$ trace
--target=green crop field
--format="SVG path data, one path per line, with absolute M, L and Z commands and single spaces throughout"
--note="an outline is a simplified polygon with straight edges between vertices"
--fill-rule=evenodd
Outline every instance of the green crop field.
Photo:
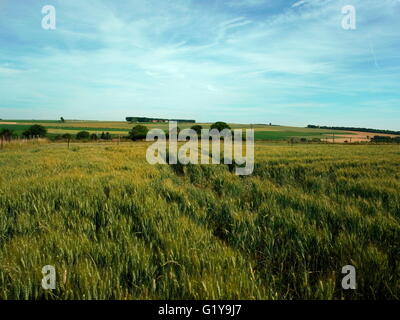
M 313 130 L 315 131 L 255 131 L 255 140 L 287 140 L 294 137 L 299 138 L 315 138 L 324 139 L 328 137 L 332 137 L 333 132 L 337 136 L 343 135 L 348 133 L 334 131 L 328 135 L 325 131 Z
M 168 165 L 150 166 L 144 157 L 148 143 L 136 142 L 116 144 L 76 143 L 68 150 L 65 143 L 7 144 L 0 152 L 0 299 L 400 299 L 400 149 L 398 145 L 311 145 L 256 142 L 255 168 L 252 176 L 242 177 L 231 174 L 226 165 L 188 165 L 181 174 Z M 46 291 L 41 288 L 42 268 L 45 264 L 55 266 L 57 274 L 57 290 Z M 346 290 L 341 287 L 342 267 L 351 264 L 357 269 L 357 290 Z

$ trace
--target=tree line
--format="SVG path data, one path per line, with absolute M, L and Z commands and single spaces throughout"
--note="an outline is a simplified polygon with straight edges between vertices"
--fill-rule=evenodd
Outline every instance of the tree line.
M 91 133 L 87 131 L 81 131 L 74 135 L 67 133 L 58 135 L 54 137 L 54 140 L 60 141 L 61 140 L 65 140 L 69 141 L 74 139 L 79 140 L 112 140 L 112 135 L 108 132 L 102 132 L 101 134 Z M 47 136 L 48 132 L 44 126 L 36 124 L 30 127 L 22 133 L 22 137 L 28 139 L 39 138 L 43 138 Z M 135 125 L 129 132 L 128 136 L 121 137 L 135 141 L 147 139 L 146 138 L 149 128 L 143 125 Z M 10 129 L 2 129 L 0 132 L 0 138 L 4 140 L 9 141 L 18 137 L 17 133 Z M 227 129 L 231 130 L 230 126 L 224 122 L 217 122 L 211 125 L 211 129 L 216 129 L 220 131 Z M 191 128 L 200 136 L 203 128 L 201 125 L 193 125 Z M 177 131 L 180 131 L 179 126 Z
M 147 126 L 141 125 L 137 125 L 132 128 L 132 129 L 129 133 L 129 134 L 128 138 L 135 141 L 138 140 L 144 140 L 146 137 L 149 130 Z M 216 129 L 221 132 L 225 129 L 231 130 L 231 128 L 227 123 L 219 121 L 211 125 L 210 129 Z M 195 131 L 199 137 L 201 134 L 201 130 L 204 128 L 200 125 L 194 125 L 190 128 Z M 180 128 L 178 126 L 178 133 L 180 132 Z M 166 133 L 166 137 L 168 138 L 168 133 Z
M 371 140 L 371 142 L 376 143 L 400 143 L 400 136 L 396 137 L 384 136 L 374 136 Z
M 400 135 L 400 131 L 396 131 L 379 129 L 364 128 L 348 127 L 336 127 L 324 126 L 312 125 L 308 125 L 307 128 L 311 128 L 316 129 L 314 128 L 321 129 L 337 130 L 352 131 L 366 132 L 373 133 L 378 133 L 387 134 Z

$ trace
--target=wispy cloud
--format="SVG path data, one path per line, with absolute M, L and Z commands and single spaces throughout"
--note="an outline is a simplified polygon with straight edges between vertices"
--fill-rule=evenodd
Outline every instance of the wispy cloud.
M 297 7 L 305 4 L 308 2 L 305 0 L 301 0 L 296 2 L 291 6 L 293 7 Z

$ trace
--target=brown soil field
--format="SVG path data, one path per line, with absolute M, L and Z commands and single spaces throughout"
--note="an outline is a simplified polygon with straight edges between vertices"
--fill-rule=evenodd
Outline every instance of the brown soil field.
M 345 131 L 351 134 L 345 135 L 335 136 L 334 142 L 337 143 L 345 143 L 346 141 L 350 143 L 353 142 L 368 142 L 372 139 L 371 138 L 377 135 L 381 136 L 396 137 L 396 135 L 387 134 L 379 133 L 364 132 L 352 131 Z M 333 137 L 328 137 L 327 140 L 329 142 L 333 142 Z

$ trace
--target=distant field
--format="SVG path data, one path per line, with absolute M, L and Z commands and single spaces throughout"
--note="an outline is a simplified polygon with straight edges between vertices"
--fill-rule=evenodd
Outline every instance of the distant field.
M 0 122 L 0 130 L 3 129 L 8 129 L 13 130 L 16 134 L 21 135 L 23 132 L 24 131 L 28 129 L 33 123 L 31 124 L 22 125 L 18 124 L 1 124 L 1 120 Z
M 255 134 L 255 140 L 285 140 L 289 139 L 293 137 L 302 138 L 316 138 L 323 139 L 328 138 L 332 139 L 332 133 L 328 134 L 325 132 L 321 132 L 317 130 L 315 132 L 301 131 L 256 131 Z M 343 132 L 339 133 L 334 132 L 336 136 L 345 134 Z M 350 134 L 352 133 L 348 133 L 346 134 Z
M 0 128 L 7 128 L 13 130 L 19 135 L 30 126 L 34 124 L 40 124 L 47 127 L 50 137 L 60 134 L 68 133 L 75 134 L 81 131 L 88 131 L 94 133 L 110 132 L 114 136 L 119 135 L 126 136 L 131 128 L 135 125 L 127 122 L 82 121 L 68 121 L 64 123 L 57 121 L 47 121 L 39 120 L 35 121 L 11 120 L 0 121 Z M 282 126 L 256 125 L 230 124 L 231 128 L 255 128 L 255 140 L 286 140 L 294 137 L 321 138 L 319 139 L 332 138 L 333 132 L 336 136 L 345 135 L 351 135 L 351 132 L 339 131 L 333 131 L 321 129 L 315 129 L 292 127 Z M 150 128 L 159 128 L 166 131 L 168 130 L 168 124 L 158 123 L 146 123 L 145 125 Z M 178 125 L 182 129 L 191 127 L 193 124 L 187 123 L 183 123 Z M 199 123 L 205 128 L 209 128 L 211 123 Z M 11 123 L 15 122 L 18 124 L 1 124 L 5 122 Z

